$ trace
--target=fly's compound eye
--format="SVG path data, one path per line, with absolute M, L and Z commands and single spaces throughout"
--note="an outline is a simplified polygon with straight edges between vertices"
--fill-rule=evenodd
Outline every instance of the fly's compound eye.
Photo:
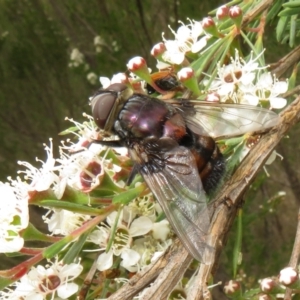
M 116 93 L 110 92 L 106 92 L 108 93 L 101 93 L 97 95 L 91 100 L 92 112 L 93 117 L 95 122 L 100 129 L 104 129 L 107 121 L 108 121 L 109 116 L 114 106 L 117 99 L 117 97 Z

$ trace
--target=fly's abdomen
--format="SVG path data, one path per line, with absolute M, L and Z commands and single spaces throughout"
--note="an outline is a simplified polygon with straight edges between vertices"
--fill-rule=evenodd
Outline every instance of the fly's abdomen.
M 221 180 L 225 173 L 225 160 L 214 140 L 210 137 L 206 136 L 194 135 L 194 143 L 189 147 L 195 158 L 197 166 L 202 182 L 205 191 L 209 194 L 215 190 L 218 186 Z

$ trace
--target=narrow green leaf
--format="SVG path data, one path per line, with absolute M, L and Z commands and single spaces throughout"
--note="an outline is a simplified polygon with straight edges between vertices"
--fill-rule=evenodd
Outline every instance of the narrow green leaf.
M 289 42 L 289 46 L 292 47 L 295 45 L 296 32 L 297 28 L 297 21 L 298 15 L 293 15 L 290 20 L 290 33 Z
M 122 210 L 122 206 L 121 208 L 120 206 L 117 212 L 117 215 L 115 219 L 115 221 L 112 227 L 111 228 L 111 233 L 113 234 L 110 234 L 109 239 L 107 243 L 106 252 L 110 252 L 108 251 L 110 250 L 113 243 L 113 239 L 114 241 L 116 231 L 120 216 Z
M 300 7 L 295 7 L 297 8 L 288 8 L 281 11 L 278 15 L 279 17 L 290 16 L 295 15 L 300 13 Z
M 121 193 L 113 197 L 113 203 L 116 204 L 122 204 L 126 205 L 127 204 L 137 197 L 144 191 L 145 187 L 143 184 L 141 184 L 134 188 Z
M 300 2 L 299 0 L 295 0 L 293 1 L 287 2 L 282 4 L 283 7 L 286 8 L 293 8 L 300 7 Z
M 75 259 L 79 256 L 79 254 L 83 247 L 90 232 L 91 231 L 86 231 L 88 232 L 83 233 L 76 242 L 74 242 L 68 251 L 65 255 L 63 259 L 64 263 L 69 264 L 73 263 Z
M 244 146 L 244 142 L 243 142 L 238 145 L 239 146 L 234 147 L 234 151 L 232 155 L 231 155 L 229 160 L 227 164 L 227 168 L 230 170 L 231 170 L 237 165 L 240 163 L 240 159 L 242 155 L 242 153 Z
M 228 34 L 225 38 L 214 40 L 213 44 L 208 46 L 207 47 L 201 54 L 198 60 L 194 61 L 191 65 L 194 70 L 197 72 L 195 73 L 196 77 L 198 77 L 202 74 L 203 70 L 209 65 L 211 68 L 216 67 L 218 61 L 215 56 L 219 53 L 224 53 L 225 49 L 228 48 L 228 43 L 230 44 L 232 40 L 232 36 Z
M 277 17 L 278 14 L 282 7 L 282 2 L 283 4 L 284 0 L 278 0 L 274 2 L 273 3 L 269 11 L 268 10 L 266 21 L 268 22 L 272 20 Z
M 48 259 L 52 258 L 60 253 L 72 240 L 69 236 L 68 236 L 57 242 L 51 245 L 46 249 L 43 252 L 43 256 Z
M 228 139 L 227 140 L 226 138 L 225 145 L 230 146 L 236 146 L 242 142 L 243 142 L 244 138 L 244 136 L 240 136 L 242 137 L 236 137 Z
M 276 29 L 276 37 L 278 41 L 282 41 L 284 33 L 287 27 L 289 19 L 288 17 L 281 17 L 278 22 Z
M 43 200 L 39 202 L 39 206 L 40 205 L 44 207 L 54 208 L 63 209 L 78 213 L 96 216 L 97 215 L 101 214 L 103 211 L 104 210 L 98 209 L 84 205 L 80 205 L 80 204 L 63 201 L 55 200 Z

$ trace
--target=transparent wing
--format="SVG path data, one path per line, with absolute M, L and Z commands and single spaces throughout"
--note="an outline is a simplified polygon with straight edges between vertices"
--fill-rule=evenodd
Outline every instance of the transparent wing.
M 206 102 L 193 101 L 189 101 L 190 106 L 185 107 L 184 105 L 177 108 L 182 112 L 188 127 L 194 132 L 201 135 L 208 135 L 214 138 L 232 136 L 242 135 L 249 132 L 263 131 L 277 125 L 280 117 L 272 111 L 262 108 L 248 105 L 230 104 L 218 104 Z
M 200 261 L 207 264 L 211 262 L 214 248 L 208 245 L 207 233 L 210 221 L 206 201 L 206 197 L 198 172 L 193 155 L 186 147 L 178 146 L 171 150 L 166 152 L 162 158 L 165 164 L 164 170 L 157 172 L 152 172 L 144 165 L 142 174 L 149 187 L 159 202 L 166 215 L 166 216 L 174 230 L 184 245 L 195 258 Z

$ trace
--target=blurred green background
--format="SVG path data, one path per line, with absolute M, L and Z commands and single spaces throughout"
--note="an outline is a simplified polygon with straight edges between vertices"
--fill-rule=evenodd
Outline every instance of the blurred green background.
M 43 143 L 49 143 L 49 137 L 53 138 L 56 150 L 60 139 L 58 133 L 69 127 L 70 123 L 64 120 L 66 116 L 82 122 L 82 112 L 90 113 L 88 99 L 100 86 L 98 76 L 106 76 L 110 78 L 113 74 L 126 71 L 126 64 L 130 58 L 137 55 L 145 57 L 150 67 L 155 67 L 155 60 L 150 57 L 150 50 L 154 44 L 162 40 L 161 34 L 165 31 L 165 37 L 174 38 L 167 25 L 176 30 L 179 20 L 186 22 L 187 18 L 201 20 L 210 11 L 226 1 L 166 0 L 127 0 L 93 0 L 85 1 L 71 0 L 63 1 L 47 0 L 0 0 L 0 180 L 5 181 L 9 175 L 14 177 L 18 169 L 17 160 L 26 160 L 36 165 L 35 157 L 46 160 Z M 272 176 L 265 182 L 266 176 L 263 171 L 253 185 L 253 190 L 248 195 L 243 215 L 244 239 L 243 248 L 244 260 L 240 269 L 241 275 L 247 274 L 249 286 L 260 278 L 274 274 L 287 264 L 295 232 L 300 191 L 299 180 L 299 143 L 296 137 L 299 132 L 296 127 L 290 135 L 290 139 L 284 139 L 277 151 L 284 155 L 284 161 L 279 160 L 267 169 Z M 235 239 L 235 234 L 233 229 L 216 280 L 228 280 L 232 278 L 231 265 L 232 245 Z M 271 53 L 270 62 L 276 61 L 289 48 L 277 44 L 274 35 L 274 27 L 269 27 L 266 42 L 267 54 Z M 71 66 L 70 54 L 77 48 L 83 55 L 82 63 L 78 66 Z M 92 84 L 87 77 L 91 72 L 97 75 L 96 81 Z M 281 190 L 286 191 L 287 197 L 273 198 Z M 98 45 L 94 45 L 94 40 L 98 35 Z M 219 294 L 215 299 L 227 299 Z

